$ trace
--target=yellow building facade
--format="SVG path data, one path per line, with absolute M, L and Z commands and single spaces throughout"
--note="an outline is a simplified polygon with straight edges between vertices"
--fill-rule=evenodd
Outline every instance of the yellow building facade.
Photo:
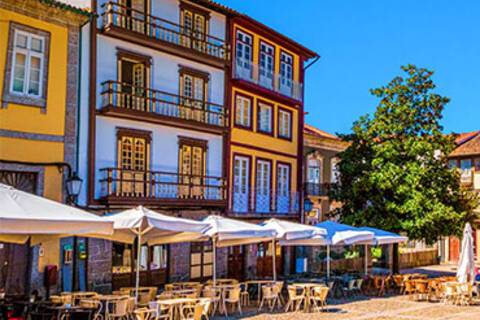
M 19 189 L 59 201 L 65 201 L 65 175 L 75 169 L 76 131 L 79 54 L 79 27 L 88 20 L 88 13 L 56 1 L 48 0 L 1 0 L 0 5 L 0 34 L 5 36 L 0 37 L 0 150 L 0 183 L 7 184 Z M 58 240 L 51 249 L 38 256 L 38 250 L 34 252 L 34 263 L 32 273 L 28 276 L 19 270 L 26 270 L 26 247 L 4 245 L 0 251 L 1 263 L 9 266 L 4 290 L 11 293 L 22 293 L 28 288 L 43 287 L 41 275 L 45 265 L 59 265 Z M 8 255 L 17 257 L 10 262 L 1 260 Z M 30 276 L 31 284 L 26 282 Z

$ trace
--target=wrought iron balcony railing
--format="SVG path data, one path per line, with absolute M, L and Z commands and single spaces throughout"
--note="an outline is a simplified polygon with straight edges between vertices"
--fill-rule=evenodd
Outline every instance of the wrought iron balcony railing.
M 268 70 L 257 64 L 252 63 L 252 61 L 237 57 L 234 64 L 234 72 L 233 77 L 237 79 L 245 80 L 288 97 L 299 101 L 303 101 L 303 87 L 301 83 L 294 81 L 279 74 L 274 73 L 270 70 Z
M 329 183 L 308 183 L 308 182 L 304 184 L 304 188 L 306 195 L 311 196 L 328 196 L 330 190 L 333 184 Z
M 226 108 L 222 105 L 190 98 L 148 88 L 134 86 L 116 81 L 107 81 L 102 84 L 102 108 L 111 108 L 115 110 L 127 110 L 145 113 L 184 120 L 188 120 L 219 127 L 228 127 L 228 113 Z
M 103 28 L 116 27 L 144 35 L 154 40 L 157 40 L 192 50 L 222 60 L 229 60 L 229 45 L 223 40 L 205 33 L 199 32 L 193 29 L 185 27 L 173 22 L 151 15 L 139 10 L 120 4 L 115 1 L 110 1 L 101 5 L 101 13 Z
M 278 193 L 266 190 L 254 190 L 250 193 L 233 190 L 232 195 L 232 202 L 231 211 L 235 214 L 271 215 L 291 215 L 299 213 L 300 194 L 298 192 Z
M 134 200 L 136 199 L 149 201 L 174 200 L 194 200 L 199 202 L 204 201 L 226 201 L 226 187 L 224 179 L 220 177 L 188 175 L 168 172 L 154 171 L 143 171 L 114 168 L 105 168 L 100 170 L 104 176 L 100 181 L 101 185 L 101 198 L 108 200 Z

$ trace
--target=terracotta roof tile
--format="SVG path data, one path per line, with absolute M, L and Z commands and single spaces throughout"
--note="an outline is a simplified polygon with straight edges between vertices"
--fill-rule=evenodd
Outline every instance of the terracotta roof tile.
M 461 156 L 476 155 L 480 155 L 480 131 L 474 131 L 476 132 L 462 133 L 458 134 L 455 141 L 458 147 L 449 155 L 451 156 Z
M 341 140 L 340 138 L 335 135 L 329 133 L 319 129 L 307 124 L 305 124 L 304 129 L 304 134 L 310 134 L 315 135 L 319 137 L 330 138 L 330 139 Z

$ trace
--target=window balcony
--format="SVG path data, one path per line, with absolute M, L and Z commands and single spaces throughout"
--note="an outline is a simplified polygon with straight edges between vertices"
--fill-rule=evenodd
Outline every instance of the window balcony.
M 226 189 L 225 180 L 220 177 L 187 175 L 169 172 L 153 171 L 141 171 L 116 168 L 105 168 L 101 170 L 103 177 L 100 181 L 101 187 L 101 200 L 109 204 L 134 204 L 179 205 L 202 206 L 226 206 Z
M 282 217 L 289 216 L 298 216 L 300 213 L 300 194 L 297 192 L 284 193 L 284 194 L 260 190 L 253 190 L 253 193 L 232 192 L 232 204 L 230 212 L 233 216 L 244 217 L 261 218 L 273 216 L 278 216 Z
M 309 183 L 309 182 L 304 184 L 305 192 L 306 196 L 328 196 L 330 190 L 332 185 L 331 183 Z
M 171 120 L 182 121 L 187 123 L 223 129 L 228 127 L 228 113 L 226 108 L 222 105 L 190 98 L 148 88 L 134 86 L 116 81 L 107 81 L 102 84 L 102 90 L 101 94 L 102 98 L 101 112 L 105 114 L 114 113 L 122 113 L 126 116 L 137 116 L 160 120 Z
M 234 69 L 233 76 L 235 79 L 244 80 L 292 99 L 299 101 L 303 101 L 303 85 L 300 83 L 289 78 L 283 77 L 282 75 L 274 73 L 257 64 L 253 64 L 251 61 L 240 58 L 236 58 L 234 65 Z
M 186 28 L 176 23 L 157 17 L 145 13 L 145 12 L 120 4 L 115 1 L 111 1 L 101 5 L 101 12 L 102 30 L 115 36 L 124 38 L 130 41 L 139 42 L 148 38 L 150 42 L 150 47 L 155 41 L 158 45 L 167 44 L 161 48 L 170 51 L 168 46 L 172 46 L 182 49 L 187 49 L 201 55 L 225 62 L 229 60 L 229 45 L 223 40 L 210 35 Z M 137 36 L 131 37 L 128 33 L 136 34 Z

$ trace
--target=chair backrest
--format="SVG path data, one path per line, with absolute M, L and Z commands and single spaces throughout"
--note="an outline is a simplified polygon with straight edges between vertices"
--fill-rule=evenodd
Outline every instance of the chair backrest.
M 319 288 L 320 294 L 319 292 L 319 297 L 321 301 L 326 301 L 328 295 L 329 289 L 328 287 L 321 287 Z
M 156 300 L 163 300 L 172 299 L 173 297 L 173 296 L 172 292 L 169 292 L 165 291 L 160 294 L 161 295 L 156 296 Z
M 174 287 L 174 285 L 172 284 L 165 284 L 164 288 L 166 292 L 167 291 L 173 291 Z
M 149 292 L 143 292 L 139 291 L 138 298 L 138 304 L 142 304 L 143 305 L 148 304 L 151 300 L 152 302 L 151 296 Z
M 195 306 L 194 310 L 194 314 L 193 319 L 196 320 L 202 320 L 202 316 L 204 315 L 204 305 L 201 303 L 197 303 Z
M 134 311 L 135 319 L 138 320 L 152 320 L 156 318 L 157 310 L 153 309 L 143 308 L 139 308 L 141 309 L 137 309 Z
M 328 288 L 331 290 L 332 290 L 334 285 L 334 281 L 329 281 L 327 284 Z
M 110 303 L 112 307 L 112 314 L 117 315 L 123 316 L 127 315 L 128 311 L 129 302 L 131 298 L 127 296 L 124 296 L 116 300 L 110 301 Z
M 361 277 L 360 279 L 357 279 L 356 282 L 356 286 L 355 288 L 359 290 L 363 289 L 362 288 L 363 282 L 364 281 Z
M 356 280 L 357 279 L 352 279 L 348 281 L 348 288 L 349 290 L 353 290 L 355 288 Z
M 233 301 L 239 301 L 240 297 L 241 290 L 240 286 L 238 286 L 228 289 L 227 290 L 227 295 L 226 295 L 228 300 Z
M 79 302 L 79 307 L 83 308 L 96 309 L 98 310 L 100 308 L 101 304 L 99 300 L 91 299 L 81 299 Z
M 267 285 L 265 285 L 261 287 L 262 291 L 262 297 L 268 299 L 273 297 L 273 286 Z
M 298 288 L 297 286 L 289 285 L 287 288 L 289 299 L 294 299 L 301 295 L 302 294 L 298 294 Z
M 415 284 L 415 288 L 417 292 L 422 293 L 426 293 L 427 291 L 427 283 L 426 283 L 422 281 L 416 281 Z
M 406 291 L 411 291 L 414 287 L 414 281 L 410 280 L 406 280 L 405 282 L 404 280 L 405 290 Z

